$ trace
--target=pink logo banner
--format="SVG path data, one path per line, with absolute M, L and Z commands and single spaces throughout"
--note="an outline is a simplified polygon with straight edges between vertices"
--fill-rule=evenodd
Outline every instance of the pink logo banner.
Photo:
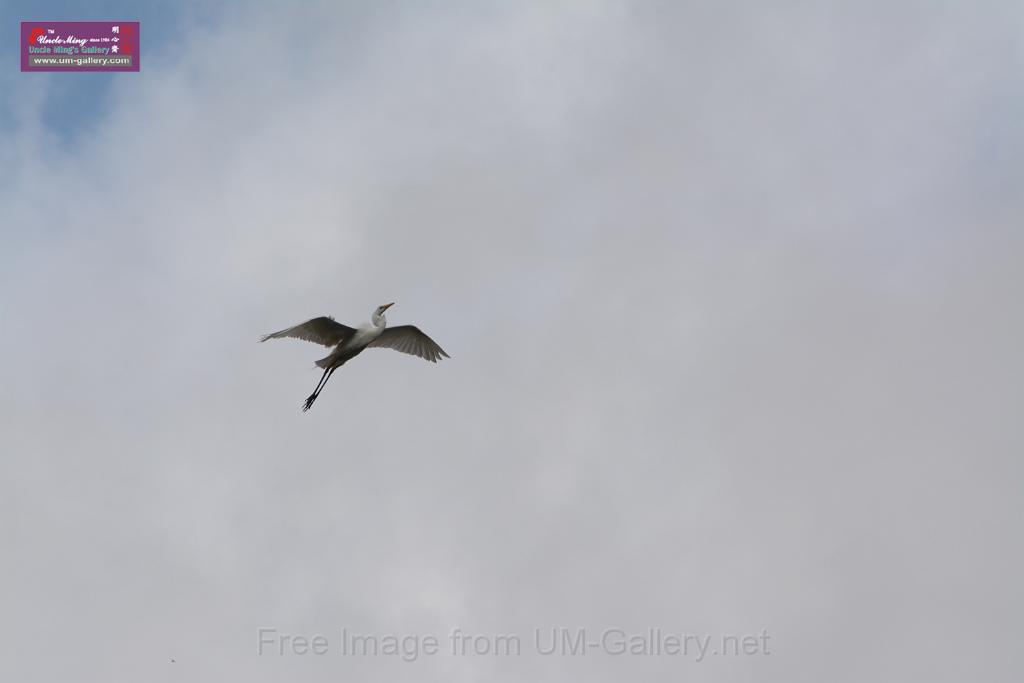
M 140 54 L 140 22 L 110 21 L 59 22 L 30 21 L 21 23 L 20 41 L 21 71 L 60 72 L 139 72 Z

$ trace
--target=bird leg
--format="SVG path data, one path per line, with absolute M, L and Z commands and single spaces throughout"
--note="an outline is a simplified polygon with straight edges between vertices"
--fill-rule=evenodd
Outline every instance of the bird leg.
M 314 391 L 305 401 L 303 407 L 303 412 L 308 411 L 314 403 L 330 372 L 330 368 L 326 368 Z
M 326 369 L 313 393 L 305 401 L 303 408 L 303 413 L 309 410 L 315 401 L 326 382 L 337 367 L 331 367 Z

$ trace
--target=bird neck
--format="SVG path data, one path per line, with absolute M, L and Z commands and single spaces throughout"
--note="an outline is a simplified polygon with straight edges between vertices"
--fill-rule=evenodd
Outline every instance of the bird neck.
M 374 313 L 371 317 L 371 322 L 374 327 L 378 328 L 382 328 L 386 327 L 387 322 L 385 316 L 381 314 Z

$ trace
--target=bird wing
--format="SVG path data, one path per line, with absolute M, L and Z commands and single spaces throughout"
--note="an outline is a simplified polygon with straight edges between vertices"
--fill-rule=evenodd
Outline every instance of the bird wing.
M 263 336 L 259 341 L 263 342 L 272 339 L 291 337 L 308 341 L 330 347 L 338 345 L 341 341 L 355 333 L 355 329 L 339 323 L 330 317 L 322 316 L 283 330 Z
M 405 353 L 416 356 L 435 363 L 442 357 L 450 357 L 440 346 L 418 328 L 412 325 L 403 325 L 387 328 L 367 346 L 390 348 Z

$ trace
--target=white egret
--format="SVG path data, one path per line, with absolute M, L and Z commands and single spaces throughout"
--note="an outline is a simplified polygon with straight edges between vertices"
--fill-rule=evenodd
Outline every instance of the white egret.
M 335 348 L 330 354 L 316 362 L 316 366 L 325 370 L 315 390 L 305 401 L 303 411 L 309 410 L 333 372 L 368 347 L 385 347 L 416 356 L 435 363 L 442 357 L 450 357 L 440 346 L 418 328 L 412 325 L 404 325 L 388 328 L 384 313 L 394 302 L 377 307 L 371 316 L 371 320 L 356 329 L 336 322 L 332 317 L 322 316 L 262 337 L 261 342 L 271 339 L 291 337 Z

